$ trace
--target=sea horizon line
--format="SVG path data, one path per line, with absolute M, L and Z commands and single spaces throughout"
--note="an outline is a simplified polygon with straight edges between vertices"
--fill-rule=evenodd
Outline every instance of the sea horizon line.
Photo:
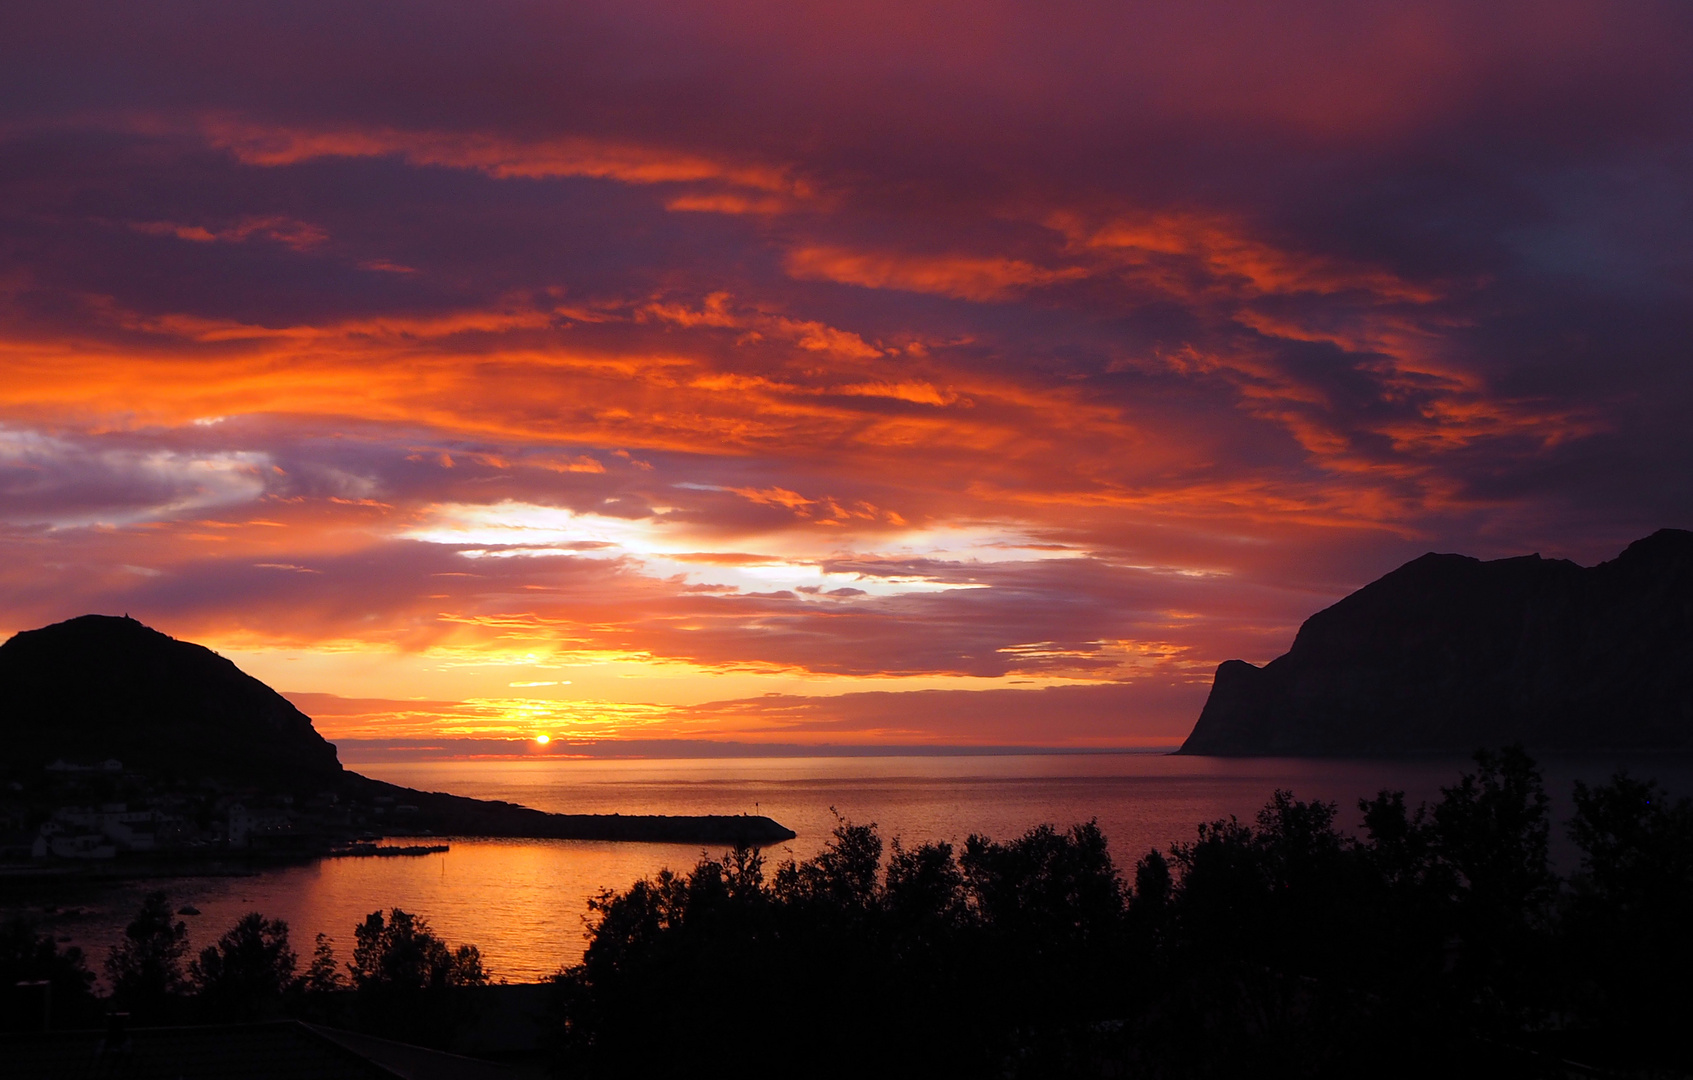
M 1134 754 L 1169 754 L 1179 747 L 1180 739 L 1113 746 L 1028 746 L 993 744 L 833 744 L 763 743 L 710 740 L 600 740 L 573 742 L 555 738 L 543 747 L 530 740 L 486 739 L 371 739 L 345 738 L 332 740 L 345 766 L 410 761 L 454 760 L 709 759 L 758 758 L 1080 756 Z

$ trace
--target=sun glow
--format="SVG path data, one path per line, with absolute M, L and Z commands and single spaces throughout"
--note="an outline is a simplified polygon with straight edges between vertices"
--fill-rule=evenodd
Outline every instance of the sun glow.
M 540 745 L 545 746 L 551 741 L 549 735 L 543 733 L 535 736 L 535 742 Z

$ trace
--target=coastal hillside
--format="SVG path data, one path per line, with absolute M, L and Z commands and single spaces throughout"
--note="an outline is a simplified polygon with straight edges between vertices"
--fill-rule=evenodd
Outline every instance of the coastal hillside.
M 316 788 L 338 780 L 342 772 L 334 746 L 315 731 L 309 718 L 274 690 L 206 647 L 172 638 L 127 617 L 87 615 L 16 635 L 0 646 L 0 733 L 12 764 L 37 768 L 58 759 L 87 763 L 110 758 L 157 776 L 209 777 L 289 787 Z
M 64 817 L 73 805 L 122 803 L 151 829 L 162 814 L 179 844 L 217 853 L 188 820 L 232 822 L 217 840 L 224 844 L 237 833 L 227 791 L 241 788 L 242 833 L 253 845 L 289 854 L 311 853 L 362 836 L 482 836 L 720 844 L 770 844 L 795 838 L 793 832 L 767 817 L 741 814 L 688 816 L 551 814 L 516 805 L 394 786 L 341 768 L 335 747 L 314 729 L 311 719 L 275 691 L 204 646 L 174 639 L 127 617 L 88 615 L 16 635 L 0 647 L 0 771 L 18 785 L 34 819 L 56 815 L 84 829 L 93 823 Z M 146 850 L 165 852 L 169 845 L 150 831 Z
M 1246 756 L 1460 754 L 1481 746 L 1519 742 L 1538 752 L 1693 750 L 1693 532 L 1665 529 L 1631 545 L 1615 559 L 1590 568 L 1534 555 L 1485 562 L 1457 554 L 1425 554 L 1306 620 L 1288 653 L 1260 667 L 1236 659 L 1220 664 L 1209 698 L 1181 753 Z

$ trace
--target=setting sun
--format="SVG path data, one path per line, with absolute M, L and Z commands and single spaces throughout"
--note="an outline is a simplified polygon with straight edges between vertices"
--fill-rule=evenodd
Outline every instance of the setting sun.
M 535 738 L 536 743 L 544 746 L 550 742 L 550 735 L 544 734 L 538 734 Z

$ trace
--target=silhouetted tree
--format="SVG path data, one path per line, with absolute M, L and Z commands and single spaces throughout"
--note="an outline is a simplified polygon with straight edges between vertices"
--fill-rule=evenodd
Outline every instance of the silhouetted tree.
M 1446 873 L 1445 885 L 1451 889 L 1455 932 L 1459 947 L 1450 977 L 1453 988 L 1464 996 L 1477 1022 L 1510 1027 L 1526 1020 L 1523 1011 L 1543 1008 L 1537 992 L 1551 985 L 1546 935 L 1558 884 L 1548 857 L 1549 818 L 1542 778 L 1534 761 L 1518 745 L 1496 753 L 1477 752 L 1478 773 L 1463 775 L 1458 785 L 1445 788 L 1430 815 L 1431 849 Z
M 488 982 L 477 947 L 467 944 L 452 948 L 434 934 L 426 920 L 394 907 L 385 918 L 381 911 L 371 913 L 354 931 L 355 943 L 352 961 L 347 965 L 353 987 L 358 993 L 358 1011 L 363 1025 L 383 1035 L 440 1047 L 449 1044 L 456 1029 L 467 1019 L 470 1005 L 459 992 Z
M 815 901 L 838 912 L 866 911 L 874 899 L 883 844 L 874 823 L 858 826 L 839 818 L 832 840 L 815 859 L 797 864 L 791 860 L 778 869 L 774 884 L 778 897 L 792 901 Z
M 189 966 L 189 974 L 204 1011 L 215 1019 L 257 1019 L 264 1013 L 276 1011 L 284 993 L 293 985 L 297 958 L 289 943 L 287 922 L 267 919 L 255 911 L 242 917 L 215 945 L 204 948 Z
M 884 849 L 874 827 L 841 821 L 816 859 L 784 862 L 767 877 L 758 853 L 740 850 L 597 897 L 585 960 L 561 975 L 560 1064 L 576 1075 L 666 1075 L 698 1069 L 698 1047 L 756 1022 L 766 1057 L 807 1076 L 861 1076 L 893 1071 L 919 1076 L 1565 1076 L 1567 1056 L 1634 1068 L 1686 1068 L 1676 1026 L 1692 1005 L 1684 976 L 1693 959 L 1693 803 L 1668 803 L 1659 788 L 1620 777 L 1601 787 L 1578 786 L 1572 832 L 1584 860 L 1563 900 L 1548 861 L 1548 805 L 1536 764 L 1518 748 L 1485 754 L 1432 804 L 1411 809 L 1399 791 L 1360 801 L 1362 837 L 1340 831 L 1336 803 L 1303 801 L 1279 790 L 1250 823 L 1231 818 L 1200 824 L 1194 840 L 1145 855 L 1125 888 L 1097 826 L 1039 827 L 1005 843 L 973 835 L 959 852 L 942 843 Z
M 1200 825 L 1195 841 L 1173 846 L 1169 861 L 1178 871 L 1173 880 L 1162 859 L 1143 859 L 1135 875 L 1148 894 L 1143 903 L 1163 920 L 1152 946 L 1156 995 L 1139 1001 L 1141 1010 L 1155 1010 L 1161 1022 L 1138 1035 L 1156 1059 L 1185 1061 L 1194 1075 L 1225 1075 L 1261 1069 L 1267 1059 L 1299 1060 L 1315 1075 L 1345 1059 L 1359 1015 L 1354 1003 L 1360 967 L 1349 950 L 1357 948 L 1359 923 L 1368 913 L 1355 853 L 1335 827 L 1335 804 L 1299 801 L 1288 791 L 1277 791 L 1249 826 L 1232 817 Z M 1147 924 L 1137 913 L 1130 920 L 1138 928 Z M 1136 896 L 1130 912 L 1143 904 Z
M 0 1014 L 0 1022 L 7 1029 L 39 1030 L 50 1005 L 54 1027 L 78 1026 L 91 1016 L 94 999 L 91 989 L 94 977 L 87 968 L 82 950 L 75 946 L 60 950 L 51 933 L 41 932 L 27 920 L 15 919 L 0 924 L 0 998 L 8 1005 Z M 45 982 L 45 987 L 19 985 Z
M 1163 946 L 1175 885 L 1169 862 L 1161 853 L 1153 848 L 1136 865 L 1133 887 L 1128 900 L 1129 930 L 1142 951 L 1149 954 Z
M 461 945 L 455 951 L 433 933 L 427 921 L 395 907 L 385 919 L 381 911 L 373 912 L 354 930 L 356 943 L 352 961 L 348 966 L 354 987 L 359 989 L 390 988 L 417 990 L 482 985 L 488 981 L 475 945 Z
M 1124 891 L 1096 825 L 1060 832 L 1045 826 L 1006 844 L 972 836 L 961 858 L 944 842 L 907 849 L 895 842 L 883 873 L 883 844 L 874 826 L 840 821 L 824 850 L 812 860 L 783 862 L 766 881 L 757 854 L 741 851 L 702 860 L 686 875 L 667 870 L 620 893 L 605 893 L 590 905 L 596 921 L 583 963 L 560 978 L 567 1014 L 561 1045 L 572 1068 L 593 1074 L 662 1073 L 690 1068 L 694 1046 L 758 1019 L 764 1052 L 813 1076 L 860 1076 L 890 1069 L 927 1076 L 979 1076 L 1010 1060 L 1051 1061 L 1056 1044 L 1045 1035 L 1055 1025 L 1075 1036 L 1109 1013 L 1121 972 L 1114 960 Z
M 328 993 L 347 988 L 348 984 L 338 965 L 334 952 L 332 939 L 320 932 L 316 935 L 313 956 L 303 978 L 302 989 L 311 993 Z
M 138 1020 L 152 1022 L 167 1018 L 172 1014 L 171 1001 L 186 988 L 182 961 L 187 950 L 187 929 L 185 924 L 175 919 L 166 893 L 154 892 L 146 896 L 136 916 L 125 928 L 124 935 L 105 962 L 105 971 L 115 1005 L 128 1010 Z
M 884 902 L 889 919 L 904 937 L 916 941 L 937 939 L 955 931 L 972 916 L 964 895 L 964 875 L 955 858 L 953 846 L 946 842 L 927 843 L 907 851 L 896 837 L 891 846 L 891 854 L 886 868 Z
M 1565 924 L 1569 942 L 1569 1002 L 1600 1042 L 1633 1050 L 1644 1062 L 1683 1069 L 1693 1068 L 1693 1057 L 1680 1030 L 1693 1007 L 1688 971 L 1693 970 L 1693 803 L 1685 798 L 1672 801 L 1657 784 L 1620 773 L 1605 785 L 1576 784 L 1570 833 L 1582 855 L 1566 904 Z

